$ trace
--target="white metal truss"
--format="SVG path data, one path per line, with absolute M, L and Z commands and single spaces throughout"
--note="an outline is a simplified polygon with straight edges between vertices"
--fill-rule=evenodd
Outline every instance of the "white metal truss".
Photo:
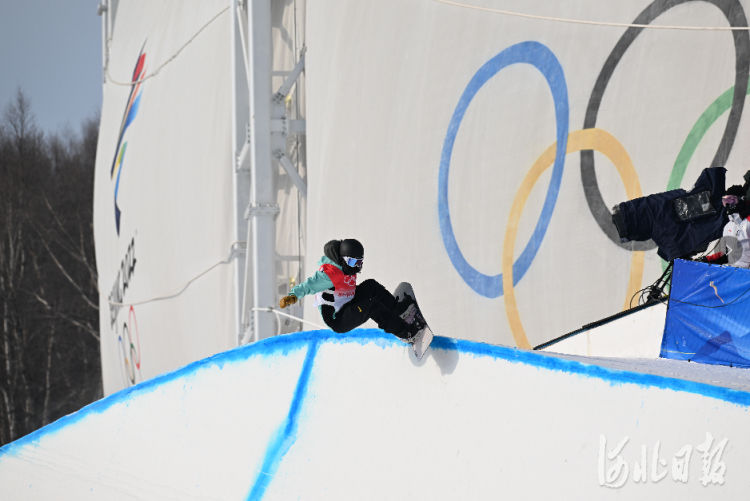
M 287 135 L 304 132 L 305 122 L 287 119 L 285 100 L 304 68 L 304 48 L 295 67 L 278 90 L 272 93 L 272 75 L 271 0 L 230 0 L 233 18 L 232 26 L 233 94 L 233 138 L 236 220 L 237 241 L 247 241 L 245 261 L 237 260 L 235 290 L 238 301 L 238 340 L 242 344 L 271 336 L 276 332 L 277 317 L 268 309 L 277 304 L 275 219 L 279 212 L 274 183 L 274 159 L 282 166 L 301 194 L 306 195 L 306 184 L 289 158 L 287 152 Z
M 235 323 L 238 343 L 242 344 L 271 336 L 277 332 L 278 317 L 269 309 L 277 304 L 276 269 L 277 255 L 276 250 L 275 219 L 279 212 L 274 183 L 274 160 L 283 168 L 303 197 L 306 197 L 306 183 L 289 158 L 287 147 L 287 137 L 292 134 L 305 134 L 305 120 L 290 120 L 287 116 L 286 99 L 304 68 L 304 47 L 294 68 L 277 91 L 272 93 L 273 54 L 271 9 L 273 0 L 227 0 L 232 14 L 230 45 L 232 64 L 231 88 L 232 96 L 232 153 L 235 250 L 238 254 L 244 253 L 244 259 L 234 259 L 234 282 L 237 317 Z M 103 55 L 103 68 L 108 68 L 109 48 L 119 0 L 101 0 L 97 10 L 102 19 Z

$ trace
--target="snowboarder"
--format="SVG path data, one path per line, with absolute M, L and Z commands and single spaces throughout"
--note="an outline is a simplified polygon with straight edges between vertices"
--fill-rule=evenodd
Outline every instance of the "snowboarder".
M 284 308 L 293 304 L 300 298 L 306 295 L 315 295 L 315 302 L 325 323 L 334 331 L 338 333 L 347 332 L 361 325 L 369 319 L 373 319 L 381 329 L 413 344 L 416 334 L 425 326 L 421 315 L 415 315 L 417 305 L 410 301 L 399 302 L 386 288 L 374 279 L 368 279 L 357 285 L 357 274 L 362 271 L 364 256 L 364 248 L 357 239 L 330 240 L 324 247 L 324 254 L 319 261 L 319 270 L 303 282 L 291 289 L 290 294 L 280 300 L 280 307 Z

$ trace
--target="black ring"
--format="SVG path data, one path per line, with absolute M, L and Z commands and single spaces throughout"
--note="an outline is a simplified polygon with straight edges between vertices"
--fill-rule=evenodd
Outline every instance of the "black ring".
M 725 130 L 711 166 L 724 166 L 731 150 L 737 133 L 743 109 L 748 82 L 750 47 L 750 33 L 746 30 L 732 30 L 736 56 L 736 72 L 732 105 Z M 653 240 L 621 243 L 616 229 L 613 223 L 610 210 L 606 207 L 599 189 L 594 166 L 594 155 L 592 150 L 582 150 L 581 155 L 581 176 L 585 197 L 590 210 L 599 226 L 614 243 L 623 248 L 631 250 L 649 250 L 657 247 Z M 598 112 L 605 89 L 617 65 L 625 52 L 644 28 L 640 27 L 629 27 L 615 46 L 606 61 L 597 79 L 587 107 L 583 129 L 594 128 Z M 701 0 L 711 3 L 720 9 L 732 27 L 747 27 L 747 20 L 742 6 L 738 0 Z M 655 0 L 639 14 L 632 24 L 647 25 L 660 15 L 675 6 L 697 0 Z

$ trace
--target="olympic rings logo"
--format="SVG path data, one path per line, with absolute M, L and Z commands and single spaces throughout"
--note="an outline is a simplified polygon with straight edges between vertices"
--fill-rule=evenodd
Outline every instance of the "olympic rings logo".
M 121 366 L 124 376 L 130 385 L 134 385 L 139 378 L 141 366 L 141 355 L 138 326 L 136 317 L 134 307 L 130 306 L 128 317 L 128 321 L 123 323 L 122 328 L 122 334 L 118 336 L 118 343 L 122 364 Z
M 543 44 L 535 41 L 522 42 L 507 48 L 482 65 L 468 83 L 460 98 L 449 123 L 441 154 L 438 181 L 438 213 L 443 243 L 454 267 L 469 287 L 479 294 L 489 298 L 504 296 L 506 314 L 517 346 L 529 349 L 530 345 L 520 320 L 513 288 L 524 276 L 541 246 L 557 200 L 567 153 L 581 152 L 581 173 L 585 197 L 591 213 L 602 230 L 616 245 L 634 251 L 631 260 L 631 272 L 626 295 L 625 308 L 641 283 L 644 264 L 644 251 L 655 247 L 652 241 L 621 244 L 598 187 L 594 167 L 594 151 L 599 151 L 612 161 L 631 199 L 642 195 L 637 173 L 624 147 L 611 134 L 595 127 L 598 110 L 607 85 L 619 61 L 644 28 L 628 28 L 614 47 L 598 77 L 588 104 L 582 131 L 569 132 L 569 109 L 567 87 L 563 69 L 553 52 Z M 556 122 L 556 141 L 534 163 L 515 195 L 506 227 L 502 256 L 502 273 L 494 276 L 481 273 L 466 260 L 457 243 L 451 222 L 448 198 L 448 181 L 453 147 L 463 118 L 471 102 L 483 85 L 503 69 L 514 64 L 530 64 L 545 77 L 553 98 Z M 729 110 L 729 117 L 712 165 L 725 165 L 736 136 L 748 89 L 748 73 L 750 69 L 750 35 L 747 30 L 733 30 L 732 34 L 735 46 L 736 64 L 735 84 L 711 104 L 694 125 L 677 157 L 666 189 L 678 188 L 690 158 L 707 131 L 723 113 Z M 552 174 L 540 216 L 529 240 L 514 263 L 513 255 L 517 228 L 527 197 L 540 176 L 551 164 Z M 646 25 L 674 6 L 697 0 L 655 0 L 638 15 L 633 24 Z M 747 20 L 739 0 L 706 0 L 721 10 L 731 26 L 747 26 Z

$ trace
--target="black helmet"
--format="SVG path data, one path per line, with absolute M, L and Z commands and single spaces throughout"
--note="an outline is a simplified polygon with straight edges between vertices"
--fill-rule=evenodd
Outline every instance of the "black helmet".
M 341 242 L 339 251 L 341 256 L 345 256 L 349 257 L 360 258 L 360 259 L 364 257 L 364 249 L 362 245 L 358 240 L 354 239 L 346 239 Z
M 340 263 L 345 274 L 350 275 L 356 274 L 360 272 L 362 268 L 364 255 L 364 249 L 361 243 L 355 239 L 346 239 L 341 242 L 339 249 Z

